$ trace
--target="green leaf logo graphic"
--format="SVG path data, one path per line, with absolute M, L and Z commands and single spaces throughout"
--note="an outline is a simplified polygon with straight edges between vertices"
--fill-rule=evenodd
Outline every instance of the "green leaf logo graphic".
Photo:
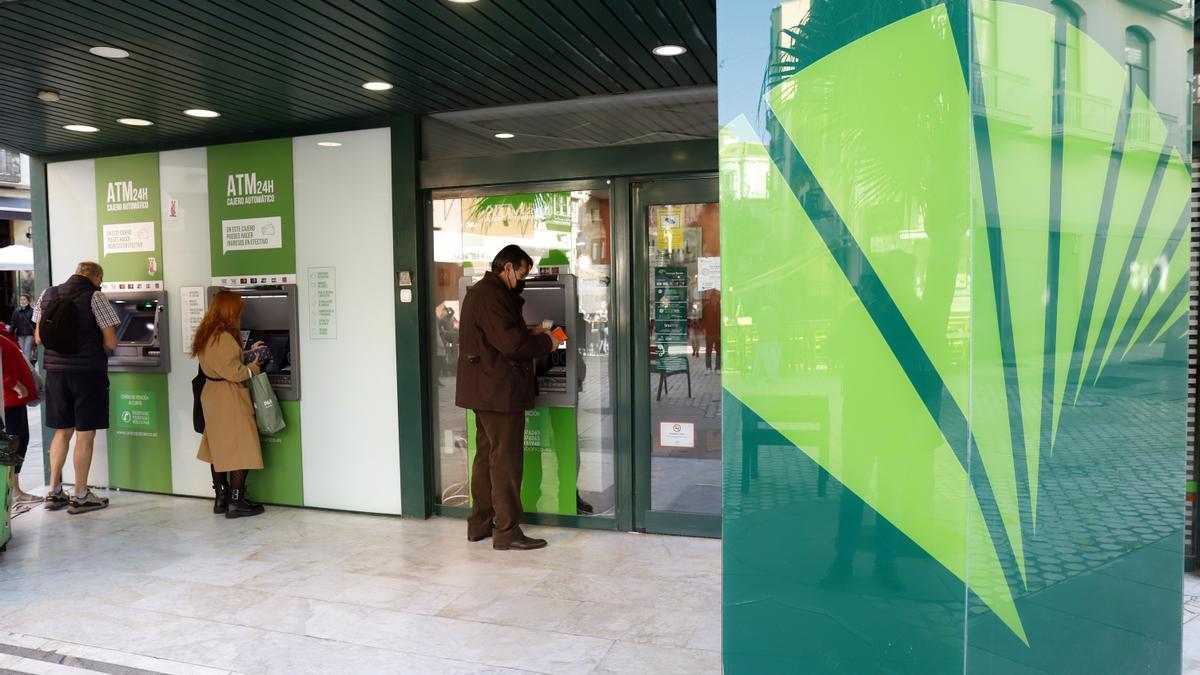
M 1039 469 L 1051 456 L 1062 411 L 1137 343 L 1157 339 L 1186 312 L 1186 223 L 1190 178 L 1183 160 L 1167 143 L 1168 127 L 1140 89 L 1129 92 L 1123 69 L 1102 46 L 1071 26 L 1065 30 L 1070 64 L 1058 61 L 1063 29 L 1048 12 L 1014 4 L 981 0 L 972 5 L 975 33 L 984 34 L 999 22 L 1020 46 L 990 50 L 1007 56 L 1002 68 L 987 52 L 961 59 L 945 6 L 937 6 L 885 27 L 784 78 L 766 94 L 769 138 L 759 138 L 744 117 L 722 129 L 722 195 L 727 325 L 753 326 L 756 349 L 797 342 L 806 352 L 792 364 L 730 368 L 723 385 L 734 396 L 953 573 L 1022 641 L 1029 643 L 1016 602 L 1027 586 L 1025 549 L 1037 536 Z M 794 403 L 806 396 L 826 397 L 837 411 L 827 440 L 813 441 Z M 756 292 L 783 284 L 805 290 L 787 307 L 788 321 L 764 320 L 780 312 L 783 300 Z M 744 179 L 764 172 L 766 188 L 755 190 Z M 811 371 L 788 379 L 777 374 L 788 366 Z M 758 243 L 769 224 L 770 245 Z

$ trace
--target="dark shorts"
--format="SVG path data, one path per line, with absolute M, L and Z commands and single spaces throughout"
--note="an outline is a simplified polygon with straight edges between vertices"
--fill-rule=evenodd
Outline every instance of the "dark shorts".
M 109 425 L 109 380 L 106 372 L 46 372 L 46 425 L 53 429 L 74 429 L 78 431 L 90 431 L 107 429 Z

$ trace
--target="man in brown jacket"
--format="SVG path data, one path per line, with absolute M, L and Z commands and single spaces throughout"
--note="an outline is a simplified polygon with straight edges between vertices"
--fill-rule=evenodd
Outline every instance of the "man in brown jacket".
M 533 408 L 536 390 L 534 361 L 558 349 L 559 341 L 539 327 L 530 330 L 522 314 L 524 280 L 533 266 L 532 259 L 519 247 L 511 244 L 500 251 L 493 261 L 491 270 L 467 292 L 462 305 L 456 405 L 474 411 L 476 422 L 476 451 L 471 482 L 472 512 L 468 521 L 468 540 L 474 542 L 493 537 L 494 550 L 530 550 L 546 547 L 547 541 L 526 537 L 520 527 L 522 515 L 521 486 L 523 472 L 525 411 Z

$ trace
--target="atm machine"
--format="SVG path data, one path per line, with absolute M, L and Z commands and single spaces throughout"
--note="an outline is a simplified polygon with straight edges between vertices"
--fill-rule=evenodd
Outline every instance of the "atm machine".
M 130 372 L 165 373 L 170 371 L 169 346 L 169 334 L 166 310 L 166 291 L 129 291 L 121 290 L 105 293 L 121 322 L 116 328 L 118 344 L 109 357 L 108 368 L 110 372 Z
M 246 302 L 241 319 L 241 338 L 243 351 L 258 342 L 263 342 L 270 352 L 271 357 L 264 369 L 279 400 L 300 400 L 300 371 L 297 285 L 291 284 L 282 285 L 237 287 L 233 288 L 210 287 L 208 291 L 209 304 L 218 291 L 228 290 L 241 296 Z
M 549 358 L 548 369 L 544 362 L 538 373 L 536 405 L 554 407 L 576 407 L 582 382 L 581 372 L 582 360 L 579 353 L 583 345 L 584 329 L 578 310 L 577 279 L 573 274 L 528 277 L 521 297 L 524 299 L 523 313 L 526 325 L 531 329 L 540 325 L 545 320 L 552 320 L 554 327 L 562 327 L 569 337 Z M 465 276 L 459 283 L 459 307 L 473 280 Z

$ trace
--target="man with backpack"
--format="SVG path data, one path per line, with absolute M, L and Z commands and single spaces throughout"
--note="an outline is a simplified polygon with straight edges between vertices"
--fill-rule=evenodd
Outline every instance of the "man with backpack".
M 46 373 L 46 422 L 48 427 L 56 430 L 50 449 L 51 472 L 49 493 L 45 502 L 46 510 L 59 510 L 65 507 L 73 514 L 102 509 L 108 505 L 108 499 L 95 495 L 88 487 L 88 474 L 90 469 L 96 431 L 108 428 L 109 400 L 107 369 L 108 355 L 117 345 L 116 327 L 121 323 L 111 304 L 100 290 L 104 274 L 101 265 L 84 261 L 64 284 L 45 289 L 37 304 L 33 318 L 37 343 L 45 347 L 44 366 Z M 73 435 L 76 439 L 74 454 L 75 484 L 74 494 L 68 496 L 61 486 L 62 474 Z

